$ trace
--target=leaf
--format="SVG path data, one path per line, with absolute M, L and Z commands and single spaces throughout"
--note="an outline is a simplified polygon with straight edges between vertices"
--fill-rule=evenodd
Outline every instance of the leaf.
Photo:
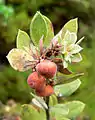
M 80 62 L 82 59 L 82 57 L 80 53 L 73 55 L 71 59 L 72 62 L 77 63 L 75 62 Z
M 53 106 L 57 104 L 58 102 L 56 95 L 54 95 L 54 94 L 50 96 L 49 99 L 49 106 Z
M 18 33 L 16 43 L 18 49 L 24 49 L 24 47 L 29 48 L 30 46 L 30 39 L 27 33 L 23 31 L 19 30 Z
M 47 109 L 48 109 L 48 108 L 44 100 L 40 98 L 41 99 L 39 99 L 33 98 L 32 101 L 33 104 L 40 108 L 45 109 L 43 108 Z M 40 103 L 39 101 L 40 100 Z
M 64 38 L 64 36 L 67 30 L 71 32 L 73 32 L 77 34 L 78 29 L 78 25 L 77 21 L 78 19 L 76 17 L 75 19 L 71 19 L 70 21 L 66 23 L 62 29 L 62 32 L 61 37 Z
M 21 71 L 25 71 L 31 68 L 32 66 L 33 65 L 30 66 L 27 64 L 31 63 L 32 65 L 33 61 L 32 63 L 30 62 L 34 60 L 33 57 L 28 54 L 28 53 L 21 49 L 13 48 L 15 49 L 13 49 L 8 53 L 7 58 L 11 66 L 16 70 Z
M 43 107 L 41 108 L 47 109 L 48 109 L 48 108 L 44 100 L 43 99 L 43 98 L 37 96 L 32 93 L 30 93 L 36 100 L 40 105 L 41 106 Z M 34 102 L 34 104 L 35 104 L 35 103 Z M 37 105 L 37 104 L 36 103 L 36 105 Z
M 71 119 L 76 117 L 79 116 L 84 109 L 85 105 L 83 102 L 77 101 L 71 101 L 73 102 L 68 102 L 64 104 L 64 107 L 67 107 L 69 109 L 69 113 L 68 113 L 67 117 L 71 118 Z
M 79 79 L 78 78 L 84 75 L 84 73 L 71 73 L 73 74 L 66 76 L 68 75 L 62 75 L 57 77 L 56 80 L 56 84 L 55 82 L 56 85 L 60 84 L 69 83 L 75 80 L 75 79 Z
M 72 32 L 71 32 L 67 30 L 64 36 L 64 38 L 62 42 L 64 42 L 62 43 L 68 45 L 66 46 L 73 44 L 75 44 L 76 40 L 77 42 L 77 37 L 76 33 Z
M 69 111 L 69 109 L 68 108 L 63 105 L 65 104 L 56 104 L 56 105 L 50 108 L 50 111 L 53 117 L 57 118 L 61 118 L 67 115 L 68 115 Z
M 48 32 L 44 42 L 44 45 L 47 46 L 49 45 L 51 40 L 53 39 L 54 35 L 53 25 L 52 24 L 50 20 L 45 16 L 43 16 L 46 22 L 47 26 L 47 32 Z
M 43 16 L 40 12 L 37 12 L 34 16 L 31 22 L 30 27 L 30 35 L 33 42 L 36 46 L 38 46 L 40 38 L 43 36 L 44 36 L 44 41 L 46 37 L 48 32 L 47 29 L 47 25 L 45 20 Z
M 62 95 L 67 97 L 68 96 L 69 96 L 76 91 L 79 87 L 81 83 L 82 82 L 78 79 L 74 81 L 66 84 L 56 85 L 54 88 L 55 92 L 58 97 L 59 94 L 63 94 Z
M 60 43 L 63 43 L 65 34 L 67 31 L 76 33 L 77 35 L 78 27 L 77 18 L 73 19 L 72 19 L 64 25 L 64 26 L 56 35 L 53 39 L 53 42 L 55 40 L 56 41 L 57 40 L 58 42 L 58 39 Z
M 28 105 L 26 104 L 22 106 L 21 114 L 21 118 L 24 120 L 31 120 L 29 119 L 38 120 L 43 120 L 41 119 L 45 120 L 45 116 L 44 112 L 40 111 L 39 113 L 32 105 Z M 43 113 L 43 114 L 42 115 L 42 113 Z
M 80 52 L 83 48 L 76 44 L 75 45 L 74 44 L 70 53 L 72 54 L 76 54 Z

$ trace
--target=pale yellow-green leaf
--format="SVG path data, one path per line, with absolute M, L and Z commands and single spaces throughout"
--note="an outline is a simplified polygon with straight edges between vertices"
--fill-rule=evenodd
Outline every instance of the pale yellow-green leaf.
M 54 94 L 50 96 L 49 99 L 49 106 L 53 106 L 57 104 L 58 102 L 56 95 L 54 95 Z
M 24 49 L 24 47 L 29 48 L 30 46 L 30 42 L 31 42 L 29 37 L 27 33 L 21 30 L 19 30 L 18 33 L 16 41 L 16 45 L 18 49 Z
M 68 96 L 75 92 L 79 87 L 81 83 L 82 82 L 78 79 L 74 81 L 69 83 L 58 85 L 57 84 L 54 88 L 56 95 L 59 95 L 61 92 L 62 96 Z
M 75 19 L 71 19 L 70 21 L 66 23 L 62 29 L 62 34 L 61 35 L 63 39 L 64 37 L 64 36 L 67 30 L 71 32 L 73 32 L 77 34 L 78 28 L 78 22 L 77 24 L 78 19 L 76 17 Z
M 65 107 L 69 109 L 69 112 L 67 116 L 68 118 L 72 118 L 71 119 L 76 117 L 79 116 L 84 109 L 85 108 L 85 104 L 83 102 L 77 101 L 70 101 L 72 102 L 68 102 L 64 104 L 64 108 Z
M 78 54 L 73 55 L 71 59 L 72 62 L 80 62 L 82 59 L 82 57 L 80 53 L 76 53 Z
M 29 66 L 25 67 L 28 62 L 34 60 L 33 57 L 28 54 L 28 53 L 21 49 L 13 48 L 15 49 L 13 49 L 8 53 L 7 58 L 11 66 L 16 70 L 21 71 L 25 71 L 31 68 L 31 66 Z

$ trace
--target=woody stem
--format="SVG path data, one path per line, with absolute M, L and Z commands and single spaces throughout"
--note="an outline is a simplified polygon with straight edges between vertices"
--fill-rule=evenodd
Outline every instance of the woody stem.
M 48 107 L 48 109 L 46 109 L 46 120 L 50 120 L 50 116 L 49 109 L 49 96 L 47 96 L 46 99 L 46 103 Z

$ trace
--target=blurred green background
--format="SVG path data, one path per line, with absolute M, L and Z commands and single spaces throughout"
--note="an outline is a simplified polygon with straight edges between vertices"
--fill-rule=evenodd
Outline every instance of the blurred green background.
M 15 47 L 15 43 L 16 37 L 18 30 L 19 29 L 23 30 L 29 33 L 29 28 L 30 22 L 33 16 L 36 12 L 37 10 L 48 17 L 52 22 L 54 26 L 55 34 L 59 31 L 66 22 L 73 18 L 74 18 L 78 17 L 79 23 L 79 29 L 78 36 L 79 40 L 82 36 L 85 36 L 85 38 L 81 44 L 84 49 L 82 52 L 83 60 L 80 64 L 74 65 L 72 67 L 73 71 L 80 71 L 85 73 L 84 77 L 81 78 L 82 82 L 82 84 L 79 90 L 68 99 L 73 100 L 73 99 L 77 100 L 80 100 L 86 103 L 86 107 L 84 111 L 85 119 L 86 120 L 95 120 L 95 90 L 95 64 L 94 66 L 95 58 L 95 7 L 95 0 L 0 0 L 0 101 L 4 104 L 6 104 L 9 99 L 13 99 L 17 102 L 21 103 L 21 104 L 25 103 L 29 103 L 30 100 L 31 102 L 31 97 L 29 93 L 31 91 L 27 84 L 26 80 L 28 75 L 30 71 L 22 73 L 16 71 L 11 68 L 6 58 L 6 56 L 11 49 Z

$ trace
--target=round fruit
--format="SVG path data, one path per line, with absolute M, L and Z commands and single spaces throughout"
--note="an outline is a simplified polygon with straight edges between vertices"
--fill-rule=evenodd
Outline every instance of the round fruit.
M 34 89 L 43 90 L 45 88 L 46 84 L 45 77 L 43 77 L 43 76 L 38 74 L 37 72 L 34 72 L 28 76 L 27 82 L 30 87 Z
M 57 67 L 55 63 L 48 60 L 45 60 L 43 61 L 38 64 L 37 63 L 36 69 L 38 72 L 39 73 L 47 78 L 51 78 L 55 76 L 53 75 L 55 75 L 57 71 Z
M 49 96 L 53 94 L 54 94 L 54 90 L 52 86 L 48 85 L 43 89 L 43 91 L 36 90 L 36 94 L 41 97 L 44 97 Z

